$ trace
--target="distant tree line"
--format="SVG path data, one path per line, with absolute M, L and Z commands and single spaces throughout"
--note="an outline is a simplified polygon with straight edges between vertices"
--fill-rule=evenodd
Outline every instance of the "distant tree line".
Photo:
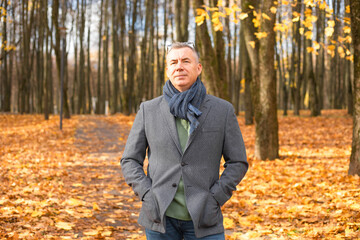
M 65 115 L 91 113 L 93 104 L 96 100 L 95 113 L 104 114 L 106 100 L 111 113 L 120 112 L 128 114 L 136 111 L 140 102 L 162 94 L 162 86 L 166 78 L 164 73 L 166 44 L 175 41 L 188 41 L 191 36 L 195 40 L 204 68 L 202 78 L 210 93 L 231 101 L 237 111 L 246 110 L 248 124 L 252 122 L 253 114 L 250 86 L 251 79 L 256 78 L 259 71 L 251 71 L 249 65 L 254 56 L 253 51 L 245 51 L 249 41 L 255 44 L 262 41 L 244 27 L 252 25 L 253 13 L 252 8 L 257 6 L 257 1 L 245 0 L 230 1 L 178 0 L 73 0 L 34 0 L 30 1 L 14 0 L 1 0 L 1 45 L 0 64 L 1 111 L 25 113 L 46 113 L 50 114 L 59 109 L 59 96 L 61 53 L 61 32 L 66 28 L 65 44 L 64 105 Z M 293 109 L 297 115 L 300 109 L 312 109 L 312 115 L 318 115 L 323 108 L 346 108 L 352 113 L 352 95 L 351 78 L 352 74 L 351 41 L 349 29 L 350 19 L 347 0 L 320 1 L 325 5 L 309 5 L 307 0 L 289 1 L 284 0 L 273 6 L 277 10 L 273 25 L 276 27 L 274 56 L 276 69 L 276 84 L 263 91 L 276 91 L 276 105 L 287 114 L 287 109 Z M 208 11 L 211 16 L 207 24 L 198 25 L 195 21 L 200 8 Z M 326 35 L 329 23 L 334 25 L 332 35 Z M 214 14 L 225 10 L 232 16 L 226 17 Z M 221 24 L 221 30 L 209 22 L 215 19 Z M 309 14 L 317 20 L 309 23 L 305 23 Z M 244 13 L 249 14 L 248 18 L 243 18 Z M 309 31 L 313 34 L 311 38 L 307 35 Z

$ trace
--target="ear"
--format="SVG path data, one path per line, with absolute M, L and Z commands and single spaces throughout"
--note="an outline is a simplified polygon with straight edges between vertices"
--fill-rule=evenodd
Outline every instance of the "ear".
M 197 74 L 198 73 L 197 75 L 199 76 L 200 75 L 202 71 L 202 67 L 201 63 L 198 63 L 197 72 L 198 70 Z
M 168 67 L 166 65 L 165 70 L 166 73 L 168 79 L 170 75 L 168 72 Z

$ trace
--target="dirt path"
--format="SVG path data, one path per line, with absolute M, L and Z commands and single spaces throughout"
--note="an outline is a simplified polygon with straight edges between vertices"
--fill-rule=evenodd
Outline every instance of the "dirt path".
M 81 153 L 83 165 L 71 167 L 67 171 L 72 173 L 76 192 L 76 197 L 82 199 L 88 203 L 92 203 L 93 209 L 95 213 L 92 218 L 85 218 L 83 221 L 94 229 L 94 225 L 99 232 L 112 232 L 111 237 L 118 239 L 124 239 L 142 230 L 137 223 L 138 210 L 141 205 L 131 190 L 124 181 L 119 163 L 123 152 L 130 126 L 126 124 L 117 124 L 96 116 L 85 116 L 80 118 L 75 137 L 76 138 L 75 145 L 83 154 Z M 79 236 L 83 235 L 83 232 L 79 232 Z

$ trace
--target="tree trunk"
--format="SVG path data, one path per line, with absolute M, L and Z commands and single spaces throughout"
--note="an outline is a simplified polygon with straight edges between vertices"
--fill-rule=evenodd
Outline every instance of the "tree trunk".
M 53 3 L 52 21 L 55 29 L 55 47 L 54 47 L 56 58 L 57 70 L 59 82 L 60 84 L 61 66 L 61 57 L 62 51 L 65 51 L 65 49 L 61 49 L 61 39 L 60 32 L 61 30 L 59 24 L 59 18 L 63 27 L 65 24 L 66 12 L 62 12 L 61 20 L 59 16 L 59 0 L 54 0 Z M 70 118 L 70 113 L 67 94 L 67 78 L 65 73 L 64 72 L 63 92 L 63 96 L 64 118 Z M 68 69 L 66 68 L 67 59 L 64 60 L 65 64 L 64 70 Z M 66 0 L 62 0 L 62 4 L 66 5 Z M 66 7 L 61 8 L 66 10 Z M 67 57 L 67 54 L 65 54 L 66 59 Z M 62 45 L 65 46 L 66 44 Z
M 360 2 L 356 0 L 350 0 L 351 22 L 351 27 L 352 37 L 354 49 L 354 84 L 353 99 L 354 103 L 353 122 L 353 127 L 352 148 L 350 160 L 348 175 L 354 175 L 356 174 L 360 176 L 360 18 L 359 20 L 360 12 Z
M 318 54 L 316 57 L 316 63 L 315 78 L 317 82 L 319 93 L 318 91 L 319 106 L 319 110 L 323 109 L 324 95 L 324 82 L 325 62 L 324 55 L 325 53 L 324 48 L 322 45 L 319 50 Z M 324 33 L 325 29 L 325 11 L 323 10 L 319 10 L 321 9 L 317 6 L 316 10 L 317 12 L 318 19 L 316 23 L 316 40 L 318 44 L 325 43 Z
M 134 86 L 136 67 L 136 30 L 135 26 L 137 15 L 137 0 L 133 1 L 132 13 L 131 30 L 129 33 L 129 55 L 127 63 L 127 83 L 123 93 L 124 97 L 124 105 L 123 109 L 125 114 L 129 114 L 132 113 L 133 105 Z
M 307 48 L 312 46 L 312 40 L 310 39 L 306 39 L 304 48 L 306 67 L 304 74 L 305 78 L 307 79 L 309 88 L 308 87 L 309 95 L 309 103 L 311 112 L 311 116 L 316 116 L 320 115 L 320 110 L 318 98 L 318 89 L 317 82 L 315 78 L 314 70 L 313 65 L 313 59 L 312 52 L 310 52 L 306 51 Z M 310 6 L 307 10 L 307 11 L 310 15 L 312 13 L 312 9 Z M 311 31 L 311 29 L 306 28 L 305 32 L 306 31 Z
M 90 34 L 91 36 L 90 28 L 90 24 L 88 27 L 87 50 L 87 72 L 86 70 L 87 76 L 87 92 L 88 104 L 88 108 L 87 113 L 89 113 L 89 114 L 93 112 L 92 107 L 92 97 L 91 84 L 91 80 L 94 78 L 90 78 L 91 74 L 91 69 L 90 52 Z M 90 0 L 90 5 L 92 4 Z
M 230 97 L 227 88 L 226 65 L 224 53 L 225 53 L 225 47 L 223 39 L 223 33 L 220 31 L 215 32 L 212 27 L 213 32 L 214 46 L 212 46 L 212 42 L 208 30 L 207 26 L 206 21 L 199 26 L 196 26 L 196 43 L 198 50 L 200 53 L 201 61 L 203 66 L 203 70 L 202 74 L 204 82 L 208 84 L 208 89 L 210 93 L 216 96 L 224 99 L 230 101 Z M 193 8 L 195 14 L 197 8 L 201 8 L 204 4 L 203 0 L 193 1 Z M 214 5 L 214 2 L 210 3 Z
M 80 96 L 76 96 L 77 89 L 79 88 L 79 82 L 78 84 L 79 79 L 78 68 L 78 41 L 77 37 L 78 27 L 76 29 L 75 37 L 74 56 L 74 65 L 73 84 L 73 92 L 71 98 L 72 113 L 74 114 L 78 114 L 79 112 L 78 107 L 76 107 L 78 104 L 77 98 Z M 76 22 L 76 26 L 80 26 L 79 25 L 79 10 L 80 12 L 79 4 L 79 0 L 77 0 L 77 7 Z
M 85 21 L 86 0 L 81 0 L 80 22 L 79 35 L 80 50 L 79 57 L 80 57 L 79 62 L 79 84 L 78 95 L 79 93 L 78 100 L 78 113 L 82 114 L 86 113 L 86 96 L 85 65 L 85 53 L 83 44 L 84 42 Z
M 255 41 L 255 48 L 251 48 L 250 43 L 246 45 L 248 50 L 252 68 L 252 91 L 255 119 L 255 129 L 256 133 L 255 142 L 255 157 L 262 160 L 269 159 L 274 159 L 278 157 L 279 144 L 278 143 L 278 128 L 276 98 L 276 79 L 274 67 L 274 58 L 275 34 L 273 29 L 275 21 L 275 14 L 271 13 L 269 9 L 273 6 L 273 2 L 269 0 L 264 0 L 258 6 L 257 1 L 249 0 L 242 3 L 243 11 L 247 11 L 250 4 L 258 11 L 269 16 L 271 20 L 261 19 L 259 32 L 264 32 L 268 33 L 266 38 L 263 38 L 258 41 L 254 36 L 255 30 L 252 23 L 253 14 L 251 14 L 245 20 L 244 29 L 245 27 L 245 37 L 247 44 L 251 41 Z
M 125 106 L 124 108 L 125 97 L 124 90 L 126 86 L 125 85 L 125 39 L 126 23 L 125 19 L 127 6 L 126 5 L 126 1 L 120 1 L 119 7 L 119 11 L 120 32 L 119 53 L 121 57 L 120 79 L 121 84 L 120 85 L 119 95 L 120 99 L 120 108 L 119 108 L 121 112 L 124 112 Z
M 104 113 L 104 104 L 102 92 L 101 77 L 101 52 L 102 40 L 102 36 L 103 14 L 104 10 L 103 6 L 104 0 L 101 0 L 100 9 L 100 16 L 99 29 L 98 48 L 98 63 L 97 76 L 97 95 L 96 110 L 96 114 L 100 114 Z
M 44 118 L 45 120 L 49 120 L 49 115 L 50 111 L 49 107 L 49 103 L 50 93 L 49 95 L 50 89 L 50 82 L 51 70 L 49 67 L 51 59 L 51 34 L 47 22 L 48 24 L 48 9 L 46 6 L 45 11 L 45 13 L 44 13 L 46 21 L 46 28 L 45 26 L 46 31 L 45 44 L 45 48 L 46 56 L 45 54 L 44 73 L 45 82 L 44 87 L 44 102 L 43 100 L 44 108 Z M 44 5 L 47 6 L 48 4 L 48 0 L 44 0 Z
M 189 15 L 188 17 L 190 2 L 189 0 L 175 0 L 175 15 L 176 35 L 176 41 L 180 42 L 184 42 L 188 41 L 188 33 Z
M 228 95 L 230 100 L 234 107 L 235 103 L 233 97 L 234 81 L 232 75 L 232 65 L 231 63 L 232 51 L 231 37 L 230 20 L 228 16 L 227 18 L 225 18 L 226 33 L 227 43 L 227 48 L 226 67 L 226 75 L 227 79 L 226 80 L 228 88 Z M 226 7 L 230 8 L 230 1 L 228 0 L 226 0 Z
M 12 111 L 11 110 L 11 95 L 12 91 L 11 86 L 11 78 L 9 77 L 8 70 L 8 64 L 7 66 L 8 60 L 8 54 L 10 53 L 2 48 L 1 52 L 0 57 L 3 67 L 2 66 L 1 80 L 4 84 L 2 93 L 0 92 L 4 97 L 1 100 L 1 111 L 8 112 Z M 7 20 L 6 20 L 2 22 L 4 23 L 3 24 L 2 43 L 7 42 L 8 42 L 7 31 Z M 3 7 L 5 11 L 8 11 L 8 2 L 4 0 L 4 5 Z M 10 68 L 12 67 L 10 64 Z
M 112 52 L 113 68 L 113 84 L 112 105 L 112 113 L 120 112 L 119 111 L 118 103 L 119 95 L 119 76 L 118 78 L 119 70 L 119 38 L 118 34 L 119 24 L 119 18 L 117 4 L 121 4 L 116 0 L 112 0 L 112 42 L 113 48 Z
M 300 27 L 300 23 L 301 21 L 299 20 L 293 24 L 293 33 L 295 34 L 294 39 L 295 37 L 295 42 L 293 42 L 293 46 L 292 59 L 292 85 L 291 83 L 292 91 L 292 95 L 294 99 L 294 115 L 298 116 L 300 115 L 301 101 L 301 96 L 300 92 L 302 83 L 301 64 L 301 53 L 302 47 L 301 40 L 301 36 L 299 31 Z M 296 2 L 295 6 L 292 7 L 292 11 L 301 14 L 302 10 L 302 5 L 301 0 L 297 2 Z

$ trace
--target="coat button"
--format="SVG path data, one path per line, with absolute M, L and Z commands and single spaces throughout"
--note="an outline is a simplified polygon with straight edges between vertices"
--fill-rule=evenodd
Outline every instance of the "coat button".
M 174 183 L 173 182 L 172 187 L 177 187 L 177 185 L 178 184 Z
M 187 164 L 185 162 L 181 162 L 181 166 L 185 166 Z
M 154 223 L 159 224 L 161 223 L 161 221 L 156 219 L 155 218 Z

